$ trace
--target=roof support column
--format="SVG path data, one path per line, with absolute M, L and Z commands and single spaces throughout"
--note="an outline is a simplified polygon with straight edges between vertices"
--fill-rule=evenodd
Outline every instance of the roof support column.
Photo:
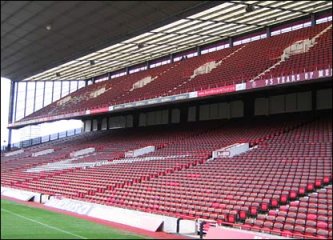
M 10 81 L 10 87 L 9 106 L 8 123 L 12 123 L 13 121 L 14 103 L 14 97 L 15 87 L 15 85 L 17 89 L 18 88 L 18 84 L 16 82 L 12 81 Z M 8 134 L 7 150 L 11 150 L 12 129 L 9 129 Z M 17 102 L 17 98 L 16 100 L 15 102 Z
M 270 27 L 266 27 L 266 32 L 267 38 L 271 37 L 271 31 Z
M 43 81 L 44 85 L 43 83 L 43 97 L 42 101 L 43 101 L 42 107 L 46 106 L 45 105 L 45 89 L 46 83 L 47 82 Z
M 148 59 L 146 65 L 147 69 L 150 69 L 150 63 Z
M 199 46 L 197 46 L 197 55 L 200 56 L 201 54 L 201 47 Z
M 15 90 L 15 105 L 14 118 L 12 119 L 14 123 L 15 120 L 16 121 L 17 106 L 18 92 L 18 88 L 19 84 L 18 82 L 14 82 L 14 85 L 16 89 Z
M 25 96 L 24 111 L 24 118 L 26 115 L 27 101 L 27 94 L 28 86 L 28 82 L 26 82 L 25 91 Z
M 311 16 L 311 26 L 315 26 L 316 24 L 316 17 L 315 13 L 312 13 Z
M 170 57 L 170 63 L 173 63 L 174 62 L 173 55 L 171 52 Z
M 33 108 L 33 112 L 35 112 L 35 108 L 36 98 L 37 84 L 36 80 L 35 82 L 34 95 Z
M 52 88 L 51 99 L 51 103 L 53 103 L 54 95 L 54 81 L 52 81 Z
M 60 83 L 60 98 L 62 98 L 63 94 L 62 96 L 63 83 L 63 82 L 64 81 L 60 81 L 61 85 Z
M 231 37 L 229 37 L 229 46 L 232 47 L 233 47 L 233 38 Z

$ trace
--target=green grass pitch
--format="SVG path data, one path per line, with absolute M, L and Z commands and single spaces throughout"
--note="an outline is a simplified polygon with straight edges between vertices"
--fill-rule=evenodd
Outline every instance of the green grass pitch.
M 145 237 L 136 235 L 131 233 L 117 230 L 104 225 L 99 224 L 85 220 L 62 214 L 52 212 L 42 209 L 35 208 L 16 203 L 8 200 L 1 199 L 1 239 L 144 239 Z

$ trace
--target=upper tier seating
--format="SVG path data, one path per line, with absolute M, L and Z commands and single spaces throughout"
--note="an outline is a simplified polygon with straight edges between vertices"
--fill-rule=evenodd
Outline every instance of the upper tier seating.
M 300 54 L 291 56 L 285 61 L 280 62 L 281 57 L 283 50 L 295 42 L 306 39 L 311 39 L 332 24 L 330 23 L 325 23 L 311 27 L 306 28 L 237 46 L 206 54 L 170 64 L 106 81 L 88 86 L 70 94 L 71 98 L 60 105 L 59 102 L 64 101 L 65 97 L 41 109 L 22 119 L 23 120 L 29 120 L 42 117 L 53 116 L 92 109 L 105 107 L 118 104 L 138 101 L 162 96 L 173 95 L 181 93 L 194 91 L 250 81 L 257 78 L 265 79 L 274 76 L 278 76 L 331 67 L 332 61 L 332 28 L 316 39 L 316 44 L 307 52 Z M 191 78 L 194 70 L 204 64 L 213 61 L 220 64 L 210 72 Z M 132 89 L 134 84 L 150 75 L 155 80 L 140 88 Z M 105 88 L 105 92 L 96 97 L 90 96 L 94 91 Z M 276 64 L 275 68 L 270 68 Z
M 265 74 L 260 78 L 264 79 L 268 79 L 274 77 L 285 75 L 289 75 L 295 73 L 307 72 L 314 71 L 318 69 L 325 69 L 331 66 L 332 60 L 332 52 L 329 47 L 332 46 L 332 27 L 326 33 L 322 35 L 316 40 L 317 42 L 309 51 L 303 54 L 299 54 L 290 56 L 287 60 Z

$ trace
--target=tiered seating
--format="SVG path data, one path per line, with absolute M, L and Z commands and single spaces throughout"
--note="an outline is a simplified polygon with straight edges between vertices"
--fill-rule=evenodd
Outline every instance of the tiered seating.
M 272 224 L 266 224 L 260 218 L 259 212 L 265 212 L 298 197 L 304 191 L 303 195 L 310 191 L 310 187 L 321 188 L 324 184 L 319 184 L 315 181 L 323 181 L 332 175 L 332 155 L 331 151 L 332 139 L 331 118 L 311 123 L 297 129 L 283 128 L 287 133 L 277 136 L 283 129 L 276 129 L 266 132 L 262 122 L 252 126 L 251 130 L 245 131 L 249 126 L 238 128 L 239 132 L 233 127 L 210 133 L 200 135 L 200 138 L 190 138 L 186 142 L 165 148 L 153 154 L 175 154 L 193 153 L 204 149 L 208 152 L 221 146 L 236 142 L 242 136 L 246 142 L 255 139 L 264 139 L 257 149 L 229 160 L 217 160 L 202 164 L 169 174 L 123 187 L 92 194 L 86 197 L 96 202 L 163 214 L 188 218 L 200 218 L 213 219 L 218 221 L 234 223 L 238 220 L 245 220 L 250 216 L 258 219 L 248 219 L 242 228 L 257 231 L 264 231 L 275 234 L 281 234 L 286 218 L 281 218 L 281 214 L 277 214 L 277 221 L 270 220 Z M 316 229 L 311 236 L 318 237 L 330 232 Z M 293 235 L 308 233 L 308 232 L 295 229 Z M 268 126 L 267 130 L 272 129 L 272 126 Z M 319 217 L 323 220 L 329 217 Z M 326 214 L 330 214 L 326 208 Z M 329 224 L 326 220 L 327 229 Z
M 309 194 L 305 197 L 301 197 L 296 201 L 292 201 L 287 205 L 280 206 L 277 210 L 272 210 L 267 214 L 259 214 L 256 219 L 248 219 L 246 226 L 241 228 L 252 229 L 257 231 L 261 228 L 261 232 L 273 233 L 287 237 L 293 237 L 298 238 L 305 235 L 305 237 L 310 238 L 323 239 L 332 238 L 332 185 L 330 185 L 315 192 Z
M 23 172 L 32 166 L 30 162 L 17 168 L 9 164 L 17 160 L 6 161 L 1 178 L 1 184 L 51 194 L 60 194 L 66 197 L 126 208 L 191 219 L 200 218 L 215 220 L 222 224 L 227 223 L 243 229 L 287 236 L 311 238 L 328 238 L 332 233 L 332 135 L 331 116 L 312 121 L 305 116 L 288 116 L 266 117 L 249 120 L 244 119 L 222 122 L 214 122 L 194 123 L 185 127 L 173 128 L 166 127 L 131 130 L 124 135 L 124 130 L 107 131 L 100 133 L 92 133 L 76 142 L 68 149 L 79 149 L 90 146 L 91 139 L 98 151 L 76 161 L 108 160 L 107 164 L 92 168 L 71 169 L 38 173 Z M 256 146 L 251 151 L 229 159 L 219 159 L 208 161 L 212 151 L 233 143 L 249 142 L 251 146 Z M 159 150 L 137 158 L 135 162 L 125 161 L 124 152 L 148 145 L 155 145 Z M 39 166 L 46 161 L 38 160 L 35 164 Z M 53 162 L 57 153 L 50 153 Z M 69 150 L 64 151 L 57 151 L 69 154 Z
M 28 159 L 29 164 L 25 164 L 16 170 L 16 168 L 2 174 L 2 184 L 17 187 L 29 188 L 31 190 L 48 193 L 60 193 L 71 197 L 84 196 L 88 191 L 96 190 L 97 185 L 99 189 L 105 188 L 113 188 L 114 186 L 150 176 L 152 174 L 157 174 L 172 170 L 179 165 L 189 165 L 193 159 L 184 160 L 183 164 L 174 161 L 167 163 L 169 161 L 157 161 L 152 164 L 150 168 L 142 167 L 145 163 L 129 164 L 118 164 L 116 167 L 112 165 L 106 165 L 94 168 L 83 169 L 79 168 L 71 169 L 64 169 L 59 171 L 33 172 L 26 172 L 27 169 L 38 166 L 38 170 L 43 169 L 43 164 L 47 162 L 57 162 L 60 160 L 69 159 L 69 153 L 81 149 L 94 146 L 98 151 L 73 161 L 74 164 L 77 163 L 97 161 L 111 161 L 123 157 L 125 152 L 146 146 L 152 145 L 159 149 L 175 141 L 181 141 L 183 138 L 193 134 L 188 128 L 184 128 L 183 132 L 180 128 L 174 128 L 163 132 L 159 132 L 154 129 L 149 130 L 145 129 L 132 130 L 131 135 L 124 134 L 126 130 L 116 130 L 102 133 L 92 134 L 90 138 L 85 138 L 81 139 L 71 146 L 63 149 L 59 152 L 52 153 L 46 158 L 42 156 Z M 59 170 L 61 166 L 57 165 L 53 170 Z M 64 184 L 68 183 L 69 187 L 64 189 Z M 137 175 L 132 173 L 138 171 Z M 29 163 L 30 159 L 34 164 Z M 65 190 L 70 188 L 70 192 Z M 56 157 L 61 153 L 60 157 Z M 38 158 L 43 160 L 35 160 Z
M 24 119 L 28 120 L 40 117 L 42 115 L 55 116 L 60 114 L 64 114 L 73 112 L 73 108 L 75 108 L 75 111 L 84 111 L 88 109 L 91 109 L 103 107 L 108 107 L 111 103 L 128 94 L 134 83 L 150 75 L 153 78 L 159 75 L 168 70 L 173 68 L 173 65 L 171 64 L 156 68 L 113 79 L 113 80 L 90 85 L 86 87 L 82 88 L 75 92 L 69 95 L 73 98 L 60 106 L 57 105 L 58 102 L 65 98 L 65 97 L 33 113 L 25 118 Z M 94 98 L 89 95 L 97 90 L 102 88 L 106 88 L 106 92 Z
M 96 138 L 100 137 L 101 133 L 89 133 L 82 136 L 73 136 L 65 139 L 61 139 L 56 141 L 25 149 L 24 153 L 17 155 L 6 157 L 1 157 L 1 183 L 5 185 L 13 185 L 33 179 L 39 179 L 42 175 L 42 177 L 49 176 L 55 173 L 28 173 L 24 171 L 28 169 L 37 166 L 48 163 L 55 162 L 69 158 L 70 153 L 79 149 L 92 146 L 91 141 Z M 35 157 L 32 157 L 32 153 L 34 153 L 51 148 L 52 148 L 56 151 L 47 155 L 43 155 Z
M 195 57 L 181 61 L 175 63 L 174 67 L 172 70 L 160 75 L 155 81 L 149 84 L 143 88 L 135 90 L 130 94 L 115 102 L 115 104 L 126 102 L 132 102 L 144 99 L 147 99 L 161 96 L 170 95 L 176 89 L 190 78 L 194 71 L 194 70 L 208 62 L 215 61 L 219 61 L 225 58 L 231 54 L 240 47 L 234 47 L 236 48 L 231 48 L 220 51 L 210 53 L 199 57 Z M 185 92 L 190 92 L 186 90 Z
M 91 109 L 105 107 L 122 103 L 133 102 L 157 97 L 170 95 L 210 88 L 221 87 L 227 85 L 249 81 L 258 77 L 264 79 L 273 76 L 279 76 L 284 74 L 299 73 L 313 70 L 317 68 L 326 68 L 331 65 L 332 59 L 332 28 L 317 39 L 318 43 L 313 47 L 307 53 L 295 55 L 271 69 L 272 66 L 280 61 L 283 50 L 296 41 L 312 38 L 326 28 L 331 23 L 326 23 L 311 27 L 248 43 L 243 45 L 225 49 L 211 53 L 140 72 L 117 78 L 112 80 L 91 85 L 68 95 L 72 97 L 69 101 L 58 106 L 58 101 L 24 118 L 26 120 L 37 118 L 44 116 L 52 116 Z M 190 78 L 195 69 L 210 61 L 222 62 L 220 65 L 209 73 Z M 132 90 L 133 84 L 148 76 L 157 77 L 154 81 L 149 83 L 141 88 Z M 94 98 L 90 96 L 91 93 L 105 86 L 106 92 Z
M 173 94 L 186 91 L 185 92 L 215 87 L 219 87 L 249 81 L 279 61 L 284 49 L 297 41 L 313 37 L 325 28 L 328 24 L 324 24 L 311 28 L 307 28 L 258 41 L 256 41 L 243 45 L 239 51 L 225 61 L 218 67 L 209 74 L 199 75 L 190 82 L 179 87 L 170 93 Z M 327 65 L 330 63 L 327 58 L 322 58 L 319 51 L 326 51 L 326 55 L 331 54 L 327 49 L 333 45 L 328 45 L 325 41 L 325 45 L 318 45 L 315 50 L 311 50 L 311 56 L 316 55 L 316 59 L 308 59 L 299 66 L 302 66 L 309 62 L 314 63 L 318 63 L 324 61 Z M 289 68 L 294 71 L 294 73 L 298 71 L 298 68 Z M 280 73 L 281 75 L 281 71 L 277 70 Z
M 294 73 L 298 73 L 314 71 L 318 69 L 326 69 L 332 66 L 332 52 L 330 49 L 332 46 L 332 27 L 327 32 L 317 38 L 316 41 L 317 43 L 307 52 L 303 54 L 299 54 L 290 56 L 287 60 L 279 65 L 275 68 L 265 74 L 260 78 L 265 79 L 269 79 L 272 75 L 272 77 L 276 77 L 284 75 L 286 76 Z M 320 27 L 327 27 L 329 24 L 324 24 Z

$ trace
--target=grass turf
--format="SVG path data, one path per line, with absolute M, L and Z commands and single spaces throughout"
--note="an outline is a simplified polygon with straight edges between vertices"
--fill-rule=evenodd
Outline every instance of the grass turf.
M 99 224 L 85 220 L 62 214 L 52 212 L 42 209 L 35 208 L 16 203 L 8 200 L 1 199 L 1 239 L 144 239 L 145 237 L 132 234 L 131 233 L 117 230 L 104 225 Z

